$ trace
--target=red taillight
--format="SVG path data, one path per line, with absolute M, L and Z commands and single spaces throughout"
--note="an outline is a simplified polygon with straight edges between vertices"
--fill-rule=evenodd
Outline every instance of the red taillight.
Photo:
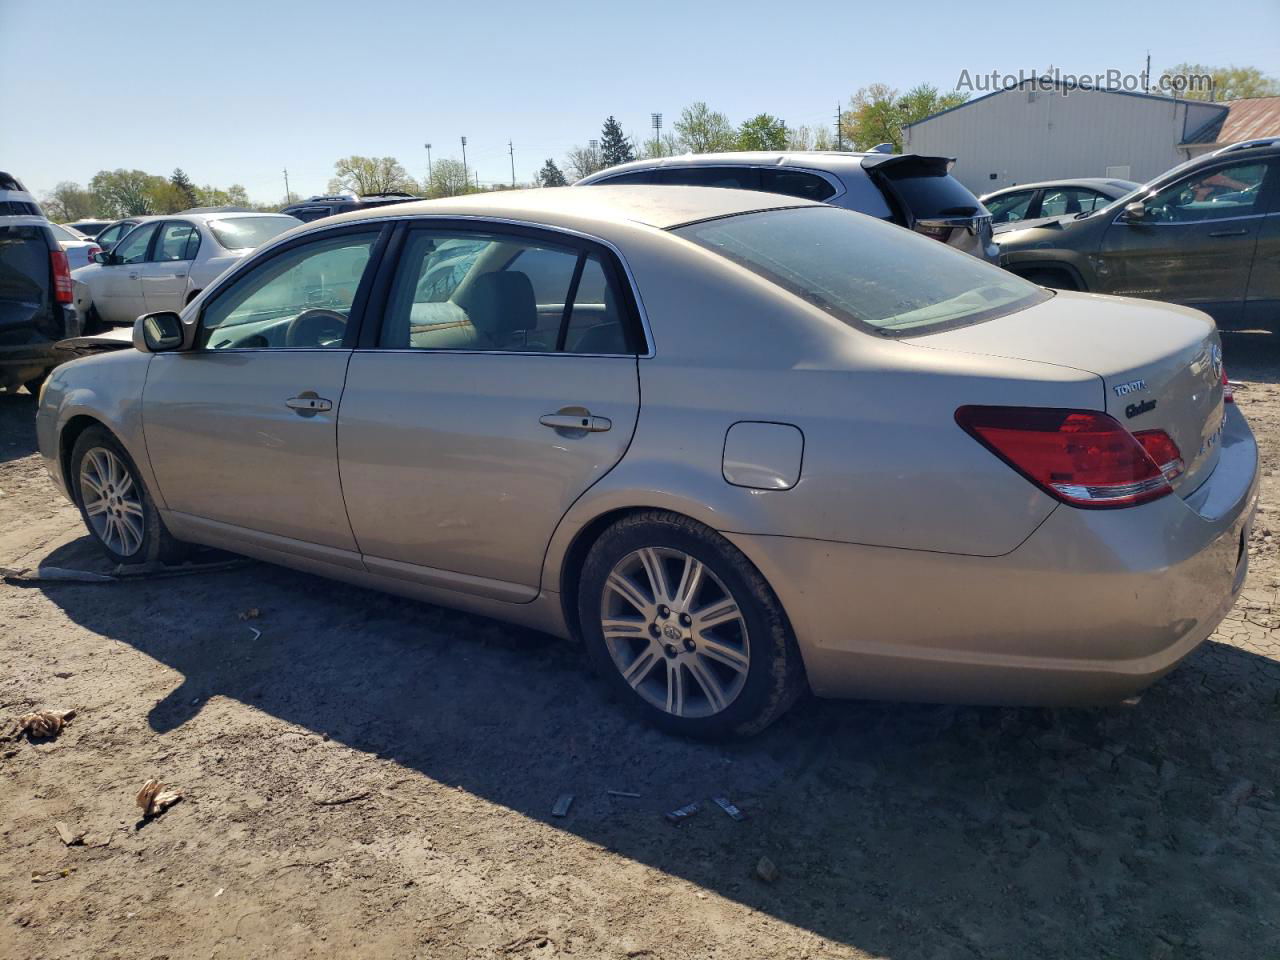
M 73 302 L 72 283 L 67 255 L 62 249 L 50 250 L 50 258 L 53 277 L 53 284 L 56 303 L 67 304 Z
M 1183 472 L 1185 465 L 1177 445 L 1165 431 L 1157 429 L 1135 432 L 1134 437 L 1161 470 L 1167 480 L 1172 481 Z
M 1157 499 L 1172 492 L 1170 481 L 1150 452 L 1163 456 L 1171 451 L 1181 467 L 1180 456 L 1173 441 L 1160 431 L 1144 431 L 1148 439 L 1142 442 L 1106 413 L 1046 408 L 963 406 L 956 411 L 955 420 L 967 432 L 1020 473 L 1058 500 L 1078 507 L 1107 508 L 1131 506 Z
M 96 245 L 92 245 L 88 248 L 87 255 L 88 262 L 92 262 L 94 257 L 102 251 L 100 247 Z
M 1223 389 L 1223 403 L 1234 403 L 1234 389 L 1228 378 L 1224 365 L 1221 378 L 1221 382 Z

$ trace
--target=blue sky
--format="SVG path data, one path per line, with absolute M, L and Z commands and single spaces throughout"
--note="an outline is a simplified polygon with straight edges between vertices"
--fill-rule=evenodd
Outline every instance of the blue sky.
M 485 181 L 510 180 L 507 141 L 514 141 L 517 178 L 528 181 L 543 161 L 597 136 L 602 119 L 611 113 L 636 135 L 647 134 L 650 112 L 661 111 L 668 126 L 684 105 L 701 98 L 736 122 L 765 110 L 794 125 L 831 123 L 836 106 L 860 86 L 880 81 L 903 89 L 921 81 L 951 90 L 962 72 L 1059 70 L 1080 74 L 1117 69 L 1138 74 L 1149 49 L 1155 71 L 1182 61 L 1256 66 L 1280 76 L 1280 4 L 1277 0 L 1237 0 L 1223 8 L 1190 0 L 1057 4 L 969 1 L 856 4 L 844 0 L 699 2 L 565 3 L 554 0 L 463 2 L 232 0 L 204 3 L 115 0 L 0 0 L 0 88 L 6 92 L 0 126 L 0 165 L 40 194 L 62 179 L 85 183 L 100 168 L 128 167 L 166 175 L 179 165 L 199 184 L 243 184 L 257 201 L 281 199 L 286 165 L 295 194 L 323 191 L 337 157 L 353 153 L 396 156 L 418 177 L 426 173 L 425 141 L 433 142 L 433 157 L 460 157 L 459 136 L 468 136 L 467 159 Z

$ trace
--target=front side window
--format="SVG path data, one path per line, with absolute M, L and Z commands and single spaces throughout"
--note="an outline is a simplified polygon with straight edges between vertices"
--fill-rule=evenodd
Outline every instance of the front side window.
M 158 225 L 153 223 L 142 225 L 136 228 L 125 237 L 112 252 L 117 259 L 118 264 L 135 264 L 143 262 L 146 258 L 149 245 Z
M 1159 191 L 1144 202 L 1148 220 L 1156 222 L 1191 222 L 1239 217 L 1263 212 L 1258 203 L 1269 165 L 1260 161 L 1216 168 L 1197 173 Z
M 1050 293 L 1006 271 L 917 234 L 834 207 L 814 206 L 731 216 L 680 227 L 673 232 L 743 266 L 850 325 L 885 336 L 915 335 L 978 322 L 1024 309 L 1047 298 Z
M 1035 191 L 1020 191 L 989 199 L 984 204 L 991 215 L 993 224 L 999 224 L 1015 222 L 1026 219 L 1027 211 Z
M 599 254 L 571 246 L 519 236 L 430 230 L 412 230 L 405 242 L 384 316 L 380 344 L 383 348 L 518 352 L 633 353 L 614 284 Z
M 818 175 L 799 171 L 779 169 L 775 170 L 760 170 L 760 187 L 762 191 L 781 194 L 818 201 L 824 201 L 834 195 L 836 190 L 828 181 Z
M 669 185 L 701 186 L 753 190 L 761 189 L 759 172 L 755 168 L 728 166 L 693 166 L 689 167 L 664 168 L 658 182 Z
M 132 225 L 128 224 L 115 224 L 103 230 L 95 239 L 104 250 L 110 251 L 113 245 L 119 240 L 126 230 L 130 229 Z
M 188 222 L 173 221 L 164 223 L 160 229 L 152 259 L 159 262 L 183 261 L 193 259 L 199 236 L 194 226 Z
M 321 239 L 280 253 L 247 272 L 209 303 L 203 311 L 195 346 L 206 349 L 335 348 L 343 346 L 349 315 L 379 232 L 371 231 Z
M 292 217 L 276 215 L 256 217 L 249 216 L 210 221 L 209 227 L 216 241 L 223 247 L 230 250 L 253 249 L 293 227 L 298 226 L 300 221 Z
M 1087 188 L 1077 187 L 1068 187 L 1055 189 L 1046 189 L 1042 198 L 1040 217 L 1055 217 L 1091 213 L 1105 206 L 1111 202 L 1110 198 Z

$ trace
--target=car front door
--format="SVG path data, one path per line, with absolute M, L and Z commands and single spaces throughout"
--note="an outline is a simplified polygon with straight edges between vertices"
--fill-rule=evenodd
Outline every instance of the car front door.
M 1241 326 L 1249 329 L 1262 328 L 1280 334 L 1280 160 L 1273 159 L 1268 177 L 1267 215 L 1260 219 L 1254 259 Z
M 147 223 L 138 226 L 124 237 L 112 251 L 109 262 L 100 265 L 99 281 L 92 286 L 92 299 L 100 317 L 105 321 L 113 323 L 131 323 L 140 315 L 147 312 L 141 279 L 141 269 L 145 265 L 158 224 Z
M 381 228 L 360 225 L 300 238 L 245 269 L 212 294 L 200 309 L 192 349 L 153 356 L 142 398 L 147 451 L 176 536 L 189 529 L 207 543 L 240 543 L 355 567 L 360 566 L 343 502 L 336 456 L 336 427 L 346 372 Z
M 505 227 L 449 226 L 435 223 L 402 227 L 402 249 L 380 313 L 378 337 L 353 353 L 337 431 L 342 485 L 353 529 L 368 570 L 423 584 L 517 603 L 537 596 L 542 560 L 554 529 L 573 501 L 617 463 L 631 439 L 639 408 L 637 356 L 647 348 L 637 309 L 614 253 L 592 243 L 559 234 Z
M 144 301 L 148 312 L 165 311 L 180 312 L 184 305 L 190 268 L 200 242 L 199 230 L 191 223 L 186 221 L 164 221 L 159 225 L 157 236 L 148 260 L 139 269 Z
M 1258 233 L 1265 212 L 1260 199 L 1268 188 L 1269 166 L 1265 160 L 1237 160 L 1202 168 L 1145 198 L 1141 218 L 1121 211 L 1105 232 L 1098 255 L 1099 292 L 1162 300 L 1189 305 L 1207 311 L 1221 324 L 1237 323 L 1242 314 Z

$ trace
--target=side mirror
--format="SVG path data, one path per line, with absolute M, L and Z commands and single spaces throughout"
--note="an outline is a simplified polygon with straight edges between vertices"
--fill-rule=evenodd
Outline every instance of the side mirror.
M 137 318 L 134 325 L 133 336 L 133 345 L 142 352 L 155 353 L 177 350 L 184 344 L 184 334 L 179 314 L 167 311 L 147 314 Z
M 1139 222 L 1144 221 L 1147 217 L 1147 210 L 1144 202 L 1139 200 L 1131 202 L 1125 206 L 1123 219 L 1127 222 Z
M 92 261 L 99 264 L 107 264 L 111 263 L 111 254 L 103 251 L 95 252 L 91 257 Z

